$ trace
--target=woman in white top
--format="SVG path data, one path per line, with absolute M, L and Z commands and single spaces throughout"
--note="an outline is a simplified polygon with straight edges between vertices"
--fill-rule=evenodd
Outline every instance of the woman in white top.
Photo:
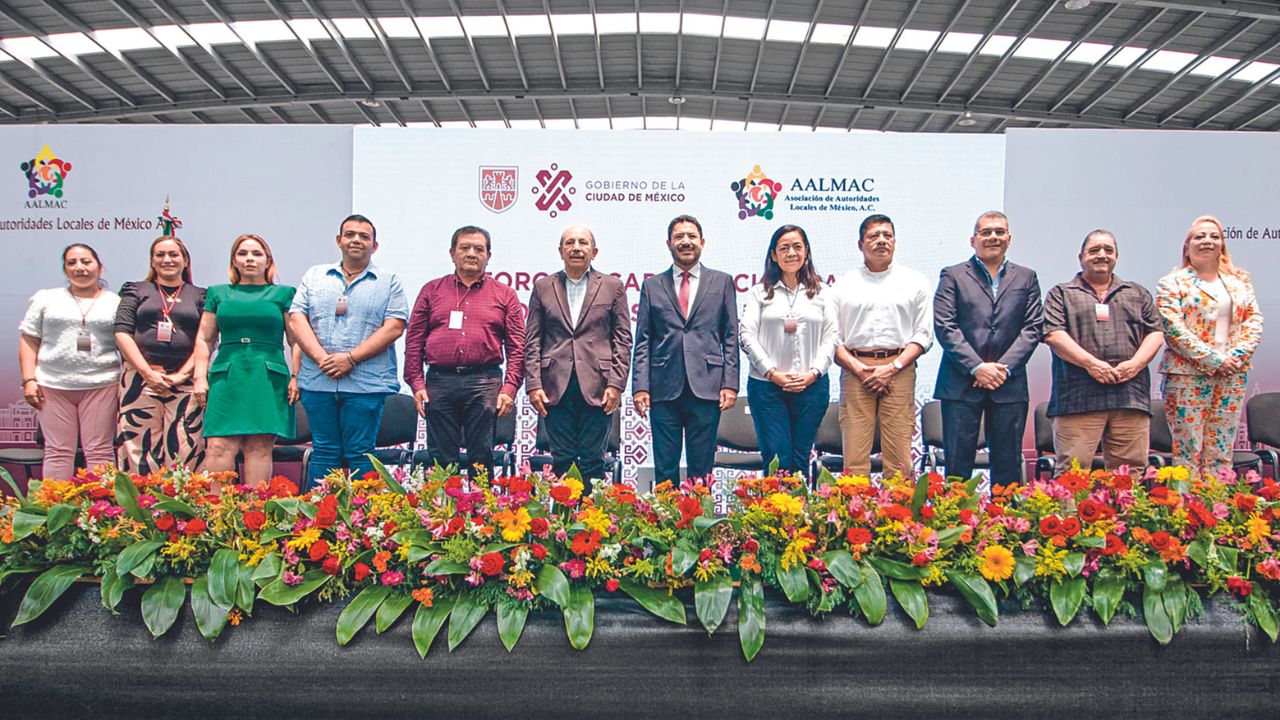
M 113 328 L 119 297 L 101 286 L 102 265 L 94 248 L 77 242 L 63 251 L 63 269 L 70 286 L 40 290 L 33 295 L 20 326 L 19 356 L 24 399 L 40 413 L 40 422 L 45 441 L 43 478 L 68 479 L 74 475 L 74 463 L 78 440 L 89 468 L 114 463 L 113 439 L 117 412 L 117 382 L 120 364 Z
M 750 290 L 741 322 L 740 342 L 749 359 L 748 401 L 766 471 L 776 457 L 782 472 L 808 474 L 809 460 L 816 434 L 829 403 L 829 380 L 826 374 L 839 341 L 834 312 L 826 298 L 811 257 L 809 242 L 803 228 L 785 224 L 772 234 L 761 282 Z
M 1160 280 L 1155 299 L 1162 321 L 1167 348 L 1159 367 L 1164 376 L 1165 408 L 1172 436 L 1174 463 L 1187 466 L 1197 476 L 1219 477 L 1232 469 L 1233 446 L 1241 412 L 1252 355 L 1261 340 L 1263 320 L 1248 273 L 1235 267 L 1227 250 L 1222 223 L 1209 215 L 1196 218 L 1183 243 L 1182 266 Z

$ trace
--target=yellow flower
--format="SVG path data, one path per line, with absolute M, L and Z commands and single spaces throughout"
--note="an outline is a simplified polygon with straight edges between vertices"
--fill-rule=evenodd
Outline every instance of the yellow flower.
M 313 526 L 304 530 L 297 536 L 287 542 L 287 547 L 296 551 L 300 551 L 308 549 L 313 544 L 320 539 L 321 529 Z
M 1271 526 L 1259 516 L 1254 513 L 1246 522 L 1249 541 L 1256 544 L 1267 538 L 1271 535 Z
M 1014 559 L 1012 553 L 1005 548 L 997 545 L 992 545 L 985 548 L 978 561 L 979 570 L 983 577 L 992 582 L 1001 582 L 1012 576 L 1014 568 Z
M 609 516 L 605 511 L 598 507 L 593 507 L 578 514 L 578 519 L 584 523 L 589 530 L 594 530 L 599 532 L 603 535 L 607 535 L 611 525 L 611 521 Z
M 503 539 L 509 542 L 516 542 L 522 539 L 529 530 L 531 523 L 531 517 L 527 509 L 521 507 L 516 510 L 504 509 L 493 516 L 496 523 L 500 526 Z
M 611 567 L 608 561 L 602 558 L 597 555 L 588 560 L 586 567 L 585 572 L 588 577 L 596 577 L 602 575 L 611 575 Z
M 782 568 L 785 570 L 789 569 L 793 564 L 803 564 L 807 561 L 805 552 L 814 545 L 814 539 L 807 536 L 801 536 L 789 543 L 783 554 L 781 561 Z
M 868 477 L 859 475 L 845 475 L 836 478 L 836 485 L 840 487 L 849 486 L 861 487 L 870 485 L 870 480 Z
M 189 537 L 183 536 L 176 541 L 166 543 L 161 552 L 161 554 L 181 561 L 185 561 L 196 551 L 196 547 Z
M 1190 471 L 1187 467 L 1178 465 L 1179 466 L 1168 466 L 1159 468 L 1157 472 L 1157 479 L 1162 482 L 1167 482 L 1171 480 L 1179 482 L 1184 482 L 1190 478 Z
M 570 489 L 570 497 L 573 499 L 577 499 L 581 497 L 584 487 L 583 483 L 575 478 L 571 477 L 567 477 L 561 480 L 561 484 L 562 484 Z
M 1043 576 L 1052 579 L 1059 579 L 1066 575 L 1066 571 L 1063 561 L 1067 553 L 1066 549 L 1057 550 L 1050 544 L 1045 543 L 1036 559 L 1035 576 Z
M 775 493 L 769 496 L 768 500 L 770 504 L 778 513 L 786 515 L 792 515 L 799 514 L 803 509 L 803 502 L 799 499 L 784 493 Z

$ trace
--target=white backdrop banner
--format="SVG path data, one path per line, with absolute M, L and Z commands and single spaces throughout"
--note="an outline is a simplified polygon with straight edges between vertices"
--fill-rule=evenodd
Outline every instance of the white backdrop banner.
M 781 224 L 796 224 L 807 230 L 818 272 L 826 279 L 838 277 L 862 263 L 856 242 L 857 226 L 869 213 L 886 213 L 894 219 L 898 236 L 897 261 L 935 277 L 942 266 L 964 260 L 972 253 L 967 241 L 976 216 L 1003 203 L 1003 136 L 855 134 L 715 134 L 711 133 L 506 131 L 356 128 L 354 138 L 354 207 L 376 222 L 381 245 L 375 261 L 398 272 L 412 298 L 426 281 L 453 271 L 447 249 L 454 228 L 477 224 L 493 233 L 492 276 L 513 287 L 526 304 L 533 280 L 562 268 L 556 249 L 562 229 L 576 223 L 592 228 L 599 248 L 596 268 L 624 279 L 634 312 L 642 280 L 671 266 L 665 243 L 668 220 L 685 212 L 701 220 L 706 240 L 703 263 L 734 275 L 740 296 L 759 278 L 771 233 Z M 651 465 L 648 425 L 633 414 L 624 402 L 623 435 L 624 476 Z M 519 444 L 522 457 L 532 449 L 535 417 L 521 393 Z M 936 348 L 922 359 L 917 395 L 930 396 L 940 353 Z

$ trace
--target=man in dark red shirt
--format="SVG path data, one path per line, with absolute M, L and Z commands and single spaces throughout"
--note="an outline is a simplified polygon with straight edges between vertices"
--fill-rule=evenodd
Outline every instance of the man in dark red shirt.
M 427 283 L 420 291 L 410 316 L 406 338 L 404 381 L 413 389 L 420 413 L 426 418 L 428 450 L 432 463 L 445 466 L 459 462 L 459 448 L 465 445 L 470 463 L 492 473 L 495 419 L 512 411 L 523 376 L 525 329 L 524 310 L 513 290 L 484 274 L 491 254 L 491 235 L 481 227 L 465 226 L 453 232 L 450 253 L 456 272 Z M 507 370 L 503 374 L 504 352 Z

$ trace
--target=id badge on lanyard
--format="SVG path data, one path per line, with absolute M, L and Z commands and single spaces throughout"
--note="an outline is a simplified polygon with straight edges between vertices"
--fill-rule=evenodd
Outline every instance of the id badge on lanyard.
M 172 341 L 173 329 L 173 323 L 167 319 L 157 321 L 156 336 L 157 342 L 163 342 L 167 343 Z
M 92 351 L 92 341 L 90 332 L 86 327 L 82 327 L 78 333 L 76 343 L 77 351 L 84 353 L 88 353 Z

